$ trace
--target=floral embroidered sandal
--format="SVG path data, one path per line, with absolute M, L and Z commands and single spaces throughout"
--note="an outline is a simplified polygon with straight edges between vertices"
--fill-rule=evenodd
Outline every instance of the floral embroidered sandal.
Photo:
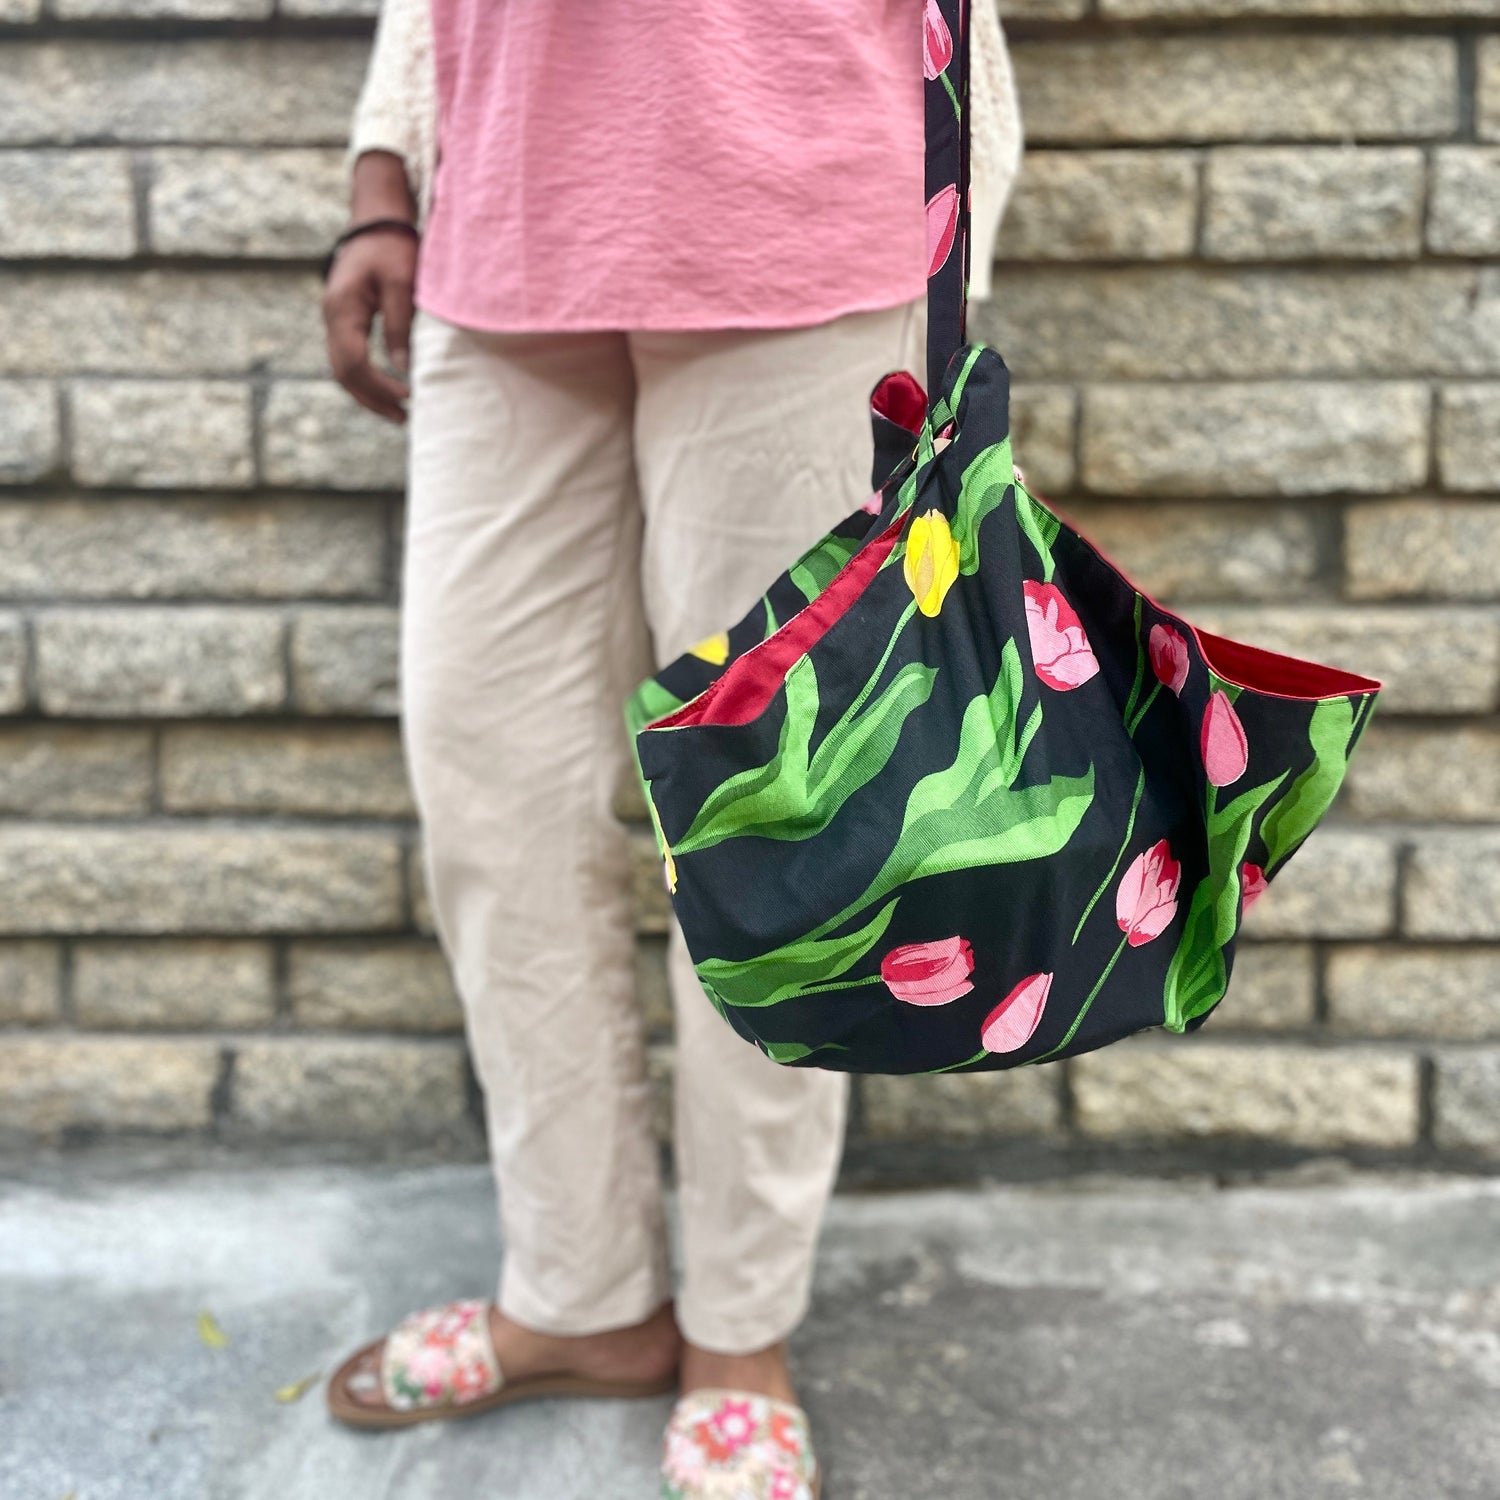
M 488 1302 L 466 1299 L 412 1314 L 385 1337 L 353 1353 L 329 1379 L 327 1408 L 338 1421 L 360 1428 L 387 1429 L 477 1414 L 520 1401 L 540 1397 L 586 1397 L 629 1398 L 659 1396 L 676 1388 L 676 1377 L 650 1382 L 605 1381 L 567 1374 L 545 1375 L 507 1383 L 499 1366 L 490 1332 Z
M 677 1403 L 666 1430 L 662 1472 L 662 1500 L 819 1500 L 821 1480 L 804 1411 L 790 1403 L 738 1391 L 709 1389 L 689 1393 Z

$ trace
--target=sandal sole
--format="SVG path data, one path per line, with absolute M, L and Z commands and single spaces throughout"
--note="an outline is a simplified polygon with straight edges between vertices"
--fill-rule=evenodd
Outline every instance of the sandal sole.
M 646 1399 L 674 1393 L 677 1388 L 677 1377 L 651 1382 L 609 1382 L 564 1375 L 540 1377 L 504 1385 L 489 1395 L 469 1403 L 400 1411 L 384 1406 L 371 1406 L 357 1401 L 347 1389 L 347 1381 L 361 1361 L 380 1348 L 384 1340 L 376 1340 L 352 1354 L 330 1377 L 327 1389 L 327 1407 L 330 1415 L 345 1425 L 362 1430 L 390 1430 L 428 1422 L 456 1420 L 476 1416 L 527 1400 L 550 1398 L 591 1399 Z

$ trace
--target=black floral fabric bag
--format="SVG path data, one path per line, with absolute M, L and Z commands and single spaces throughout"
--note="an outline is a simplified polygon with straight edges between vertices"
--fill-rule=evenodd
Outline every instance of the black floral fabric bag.
M 1197 1028 L 1227 992 L 1242 915 L 1310 834 L 1331 803 L 1377 700 L 1378 681 L 1203 632 L 1143 594 L 1096 546 L 1028 490 L 1013 462 L 1008 423 L 1009 371 L 993 349 L 963 343 L 967 240 L 966 41 L 961 0 L 928 0 L 923 34 L 928 97 L 929 376 L 933 399 L 905 372 L 885 379 L 874 394 L 878 487 L 869 502 L 778 577 L 747 617 L 642 683 L 626 710 L 677 916 L 707 995 L 735 1030 L 781 1063 L 885 1074 L 990 1069 L 1056 1060 L 1152 1027 Z

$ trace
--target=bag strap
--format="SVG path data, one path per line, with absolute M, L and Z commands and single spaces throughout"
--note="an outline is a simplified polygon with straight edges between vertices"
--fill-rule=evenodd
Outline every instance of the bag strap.
M 969 126 L 969 53 L 968 0 L 923 0 L 923 67 L 925 79 L 926 199 L 926 238 L 929 261 L 927 359 L 928 397 L 936 397 L 950 358 L 965 344 L 966 303 L 969 266 L 970 131 Z

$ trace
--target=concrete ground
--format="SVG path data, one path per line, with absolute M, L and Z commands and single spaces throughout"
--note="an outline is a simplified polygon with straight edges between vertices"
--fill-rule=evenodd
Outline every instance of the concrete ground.
M 1500 1497 L 1500 1181 L 1356 1179 L 1339 1183 L 1217 1189 L 1205 1183 L 1101 1183 L 841 1198 L 824 1241 L 816 1312 L 797 1340 L 797 1365 L 828 1469 L 827 1500 L 1469 1500 Z M 273 1393 L 319 1371 L 411 1307 L 489 1288 L 497 1254 L 486 1173 L 477 1167 L 230 1167 L 212 1172 L 148 1171 L 76 1160 L 9 1177 L 0 1193 L 0 1496 L 26 1500 L 645 1500 L 655 1494 L 654 1457 L 667 1403 L 538 1404 L 464 1423 L 375 1436 L 346 1433 L 324 1417 L 319 1389 L 284 1404 Z M 206 1309 L 229 1337 L 227 1348 L 206 1347 L 196 1326 Z

